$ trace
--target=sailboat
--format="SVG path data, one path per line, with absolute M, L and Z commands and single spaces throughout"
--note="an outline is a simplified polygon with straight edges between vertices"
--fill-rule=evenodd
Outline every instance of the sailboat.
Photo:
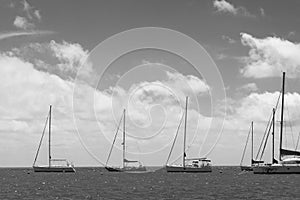
M 115 135 L 111 148 L 106 162 L 105 168 L 110 172 L 143 172 L 147 171 L 145 166 L 143 166 L 141 162 L 136 160 L 128 160 L 126 157 L 126 142 L 125 144 L 126 138 L 126 130 L 125 121 L 126 111 L 124 108 L 123 113 L 120 122 Z M 121 123 L 121 122 L 123 118 L 123 142 L 122 140 L 123 152 L 122 167 L 116 167 L 108 166 L 108 162 L 111 155 L 118 131 L 119 131 L 119 127 Z
M 275 117 L 275 109 L 273 109 L 273 129 L 272 150 L 272 162 L 271 164 L 259 165 L 254 167 L 253 170 L 254 174 L 300 174 L 300 152 L 295 149 L 295 150 L 284 149 L 282 146 L 283 131 L 284 113 L 284 106 L 285 84 L 285 72 L 283 72 L 283 78 L 281 94 L 281 112 L 280 129 L 279 150 L 279 161 L 276 160 L 274 154 L 274 149 Z
M 240 163 L 240 167 L 242 171 L 253 171 L 253 166 L 256 164 L 263 163 L 263 161 L 258 161 L 253 159 L 253 149 L 254 151 L 253 142 L 254 137 L 253 134 L 253 128 L 254 128 L 253 124 L 254 124 L 252 120 L 250 130 L 248 134 L 246 142 L 243 153 L 242 158 Z M 243 165 L 243 161 L 244 159 L 245 153 L 247 146 L 250 134 L 251 132 L 251 165 L 249 166 Z
M 75 172 L 75 170 L 73 164 L 71 164 L 65 159 L 52 159 L 51 154 L 51 119 L 52 105 L 50 105 L 49 113 L 48 114 L 45 125 L 40 142 L 38 148 L 36 155 L 34 160 L 33 167 L 34 172 Z M 48 121 L 48 129 L 49 127 L 48 136 L 48 160 L 48 165 L 44 166 L 37 166 L 36 163 L 40 149 L 45 133 L 46 126 Z M 54 164 L 58 162 L 61 163 L 65 163 L 65 165 L 59 164 Z
M 185 115 L 184 132 L 183 137 L 184 135 L 183 142 L 183 153 L 182 158 L 183 156 L 182 165 L 169 165 L 167 162 L 166 167 L 166 171 L 169 172 L 186 172 L 193 173 L 208 172 L 212 172 L 211 164 L 211 160 L 210 160 L 206 158 L 186 158 L 186 140 L 187 120 L 187 113 L 188 101 L 188 97 L 186 97 L 186 101 L 185 112 L 184 117 Z M 171 154 L 173 149 L 173 146 L 172 146 L 168 159 L 169 160 Z M 177 137 L 177 133 L 173 144 L 174 146 Z

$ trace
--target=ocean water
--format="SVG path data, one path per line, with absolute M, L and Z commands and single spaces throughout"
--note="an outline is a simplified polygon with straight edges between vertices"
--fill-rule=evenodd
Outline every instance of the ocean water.
M 136 174 L 130 173 L 111 173 L 107 172 L 102 168 L 77 168 L 76 174 L 60 173 L 35 173 L 30 169 L 12 169 L 4 168 L 0 169 L 0 200 L 9 199 L 273 199 L 300 199 L 300 175 L 256 175 L 251 172 L 241 172 L 238 167 L 214 167 L 212 173 L 198 174 L 172 173 L 167 173 L 163 170 L 158 170 L 153 172 Z

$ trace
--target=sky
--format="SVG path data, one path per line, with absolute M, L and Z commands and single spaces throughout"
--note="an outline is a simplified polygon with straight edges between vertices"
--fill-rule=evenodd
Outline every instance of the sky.
M 78 166 L 104 166 L 114 137 L 117 131 L 116 142 L 108 164 L 117 166 L 121 164 L 121 152 L 122 134 L 117 129 L 123 110 L 126 109 L 126 158 L 131 159 L 138 159 L 145 165 L 164 165 L 166 161 L 178 128 L 178 136 L 169 162 L 180 163 L 183 147 L 183 124 L 179 125 L 185 110 L 185 96 L 189 97 L 188 105 L 187 136 L 187 157 L 206 157 L 212 160 L 213 165 L 239 165 L 251 121 L 254 121 L 254 153 L 258 149 L 269 119 L 280 93 L 282 72 L 286 71 L 286 93 L 285 126 L 283 146 L 289 149 L 300 149 L 297 143 L 300 127 L 300 42 L 300 19 L 298 10 L 300 2 L 293 0 L 287 1 L 267 0 L 263 1 L 229 0 L 184 0 L 147 1 L 143 0 L 77 1 L 0 0 L 0 158 L 0 167 L 27 167 L 32 165 L 45 124 L 49 109 L 49 105 L 53 105 L 52 128 L 52 158 L 66 158 Z M 43 140 L 37 164 L 47 164 L 47 134 Z M 279 132 L 279 123 L 277 123 L 275 143 L 278 144 Z M 270 148 L 267 148 L 264 160 L 270 160 Z M 250 148 L 246 154 L 245 163 L 249 162 Z M 280 113 L 278 109 L 275 116 L 278 122 Z

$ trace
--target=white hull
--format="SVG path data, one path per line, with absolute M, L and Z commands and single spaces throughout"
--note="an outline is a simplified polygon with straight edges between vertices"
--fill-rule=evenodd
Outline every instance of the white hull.
M 269 165 L 257 166 L 253 167 L 253 170 L 254 174 L 300 174 L 300 165 L 285 165 L 275 164 L 273 165 Z
M 185 166 L 187 167 L 177 166 L 166 166 L 166 171 L 169 172 L 178 172 L 195 173 L 201 173 L 212 172 L 212 170 L 211 166 L 195 167 Z

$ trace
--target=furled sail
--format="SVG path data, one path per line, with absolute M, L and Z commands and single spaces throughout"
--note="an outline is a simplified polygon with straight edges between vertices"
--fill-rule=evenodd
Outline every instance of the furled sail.
M 256 164 L 263 163 L 265 161 L 257 160 L 252 159 L 251 162 L 252 164 Z
M 128 163 L 132 163 L 139 162 L 139 161 L 132 160 L 128 160 L 125 158 L 124 157 L 124 162 Z
M 280 152 L 281 156 L 292 156 L 292 155 L 296 156 L 300 156 L 300 152 L 298 151 L 284 149 L 280 149 Z

